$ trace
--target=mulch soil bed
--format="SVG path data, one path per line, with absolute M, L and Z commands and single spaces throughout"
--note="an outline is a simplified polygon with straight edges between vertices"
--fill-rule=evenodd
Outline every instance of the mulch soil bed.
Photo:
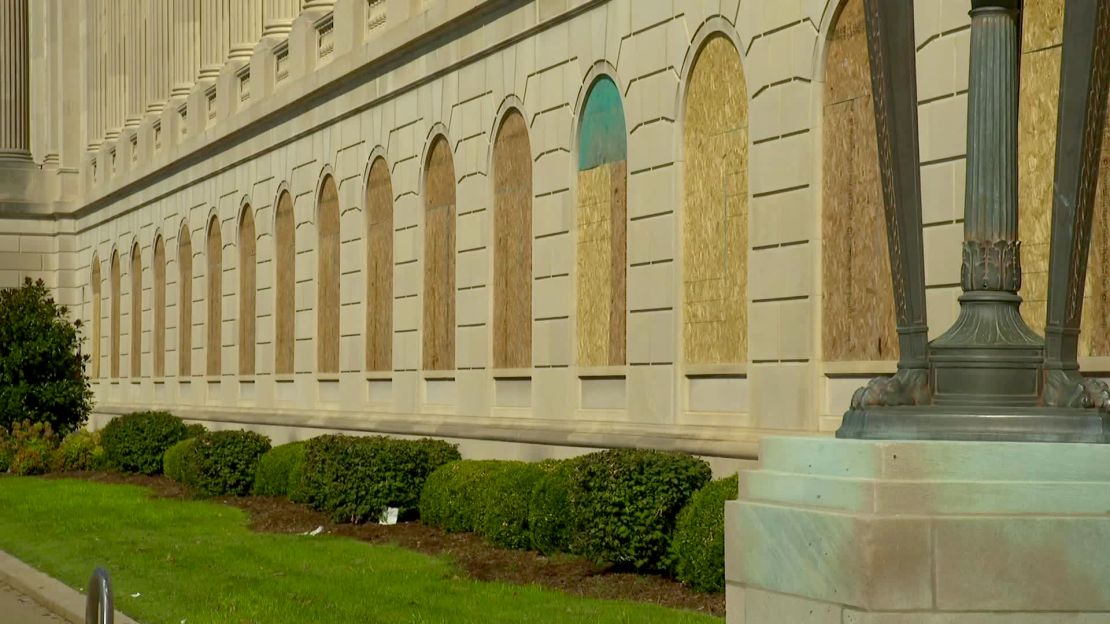
M 564 555 L 548 557 L 535 552 L 503 549 L 491 545 L 478 535 L 469 533 L 452 534 L 416 521 L 388 525 L 370 524 L 335 524 L 325 515 L 282 498 L 252 497 L 220 497 L 212 500 L 237 507 L 248 513 L 250 528 L 257 532 L 302 534 L 323 527 L 324 532 L 379 544 L 394 544 L 411 550 L 452 559 L 471 579 L 538 585 L 585 597 L 636 601 L 724 616 L 726 599 L 723 594 L 707 594 L 693 591 L 677 582 L 661 576 L 637 574 L 595 564 L 579 557 Z M 193 498 L 188 489 L 164 476 L 146 476 L 99 472 L 51 473 L 47 478 L 76 478 L 99 482 L 138 485 L 150 488 L 155 496 L 185 499 Z

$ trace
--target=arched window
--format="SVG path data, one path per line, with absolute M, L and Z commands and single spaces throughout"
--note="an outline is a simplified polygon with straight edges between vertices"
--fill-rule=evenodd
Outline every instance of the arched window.
M 389 170 L 384 158 L 376 158 L 371 166 L 366 187 L 367 255 L 366 328 L 366 369 L 372 371 L 391 371 L 393 292 L 393 196 Z
M 154 323 L 152 335 L 152 362 L 153 376 L 158 379 L 165 376 L 165 344 L 166 322 L 165 314 L 166 298 L 166 268 L 165 245 L 162 235 L 158 235 L 155 239 L 153 250 L 152 268 L 153 276 L 153 311 Z
M 746 84 L 738 51 L 724 35 L 714 35 L 707 40 L 698 52 L 688 79 L 683 130 L 684 169 L 683 262 L 683 345 L 685 362 L 698 364 L 739 363 L 746 360 L 748 208 L 748 123 Z
M 426 164 L 425 193 L 423 316 L 423 369 L 428 370 L 452 370 L 455 365 L 455 258 L 456 182 L 451 149 L 445 137 L 439 135 L 433 141 Z
M 91 378 L 100 378 L 101 338 L 101 313 L 102 283 L 100 262 L 97 253 L 92 256 L 92 263 L 90 279 L 91 285 L 91 317 L 90 321 L 91 335 Z
M 527 125 L 520 111 L 513 109 L 504 118 L 498 130 L 493 147 L 495 233 L 494 256 L 493 364 L 495 368 L 527 368 L 531 366 L 532 232 L 532 162 Z
M 318 371 L 328 373 L 339 372 L 340 316 L 339 312 L 340 250 L 339 226 L 340 220 L 337 188 L 333 176 L 327 175 L 321 185 L 318 204 L 318 232 L 319 240 L 317 252 L 318 263 L 317 352 Z
M 111 328 L 110 374 L 113 379 L 118 379 L 120 375 L 120 335 L 121 325 L 120 321 L 121 313 L 120 305 L 121 299 L 120 289 L 121 285 L 121 271 L 118 251 L 114 250 L 111 257 L 110 266 L 111 292 Z
M 576 298 L 578 363 L 584 366 L 622 365 L 626 363 L 626 297 L 627 137 L 624 113 L 618 88 L 608 76 L 601 76 L 591 84 L 582 112 L 579 125 L 576 223 L 577 233 L 577 291 Z
M 249 204 L 243 207 L 240 220 L 238 244 L 239 252 L 239 294 L 239 334 L 238 338 L 239 358 L 239 375 L 253 375 L 255 371 L 256 319 L 256 242 L 253 212 Z
M 192 288 L 193 277 L 191 236 L 187 224 L 183 224 L 178 237 L 178 275 L 179 299 L 177 304 L 178 310 L 178 375 L 184 377 L 192 374 L 192 309 L 193 305 Z
M 207 232 L 207 317 L 206 321 L 207 331 L 206 356 L 207 360 L 206 375 L 211 376 L 219 376 L 221 372 L 222 326 L 222 238 L 218 218 L 214 215 L 209 222 Z
M 141 254 L 139 245 L 136 241 L 131 250 L 130 259 L 131 286 L 130 293 L 131 302 L 130 321 L 130 377 L 137 378 L 141 376 L 142 312 L 142 277 Z
M 283 191 L 278 199 L 275 217 L 275 242 L 274 246 L 275 268 L 275 292 L 274 296 L 275 332 L 275 374 L 292 374 L 294 370 L 295 320 L 295 286 L 296 282 L 295 261 L 296 257 L 295 238 L 295 227 L 292 198 L 288 192 Z
M 822 264 L 823 268 L 823 354 L 826 361 L 891 360 L 898 357 L 893 300 L 880 179 L 876 133 L 862 0 L 847 0 L 830 30 L 825 67 L 823 162 Z

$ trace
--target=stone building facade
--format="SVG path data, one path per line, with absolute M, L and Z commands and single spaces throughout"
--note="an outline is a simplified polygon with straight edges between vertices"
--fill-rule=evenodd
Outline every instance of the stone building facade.
M 41 276 L 83 322 L 97 402 L 96 422 L 133 409 L 164 407 L 217 428 L 250 426 L 282 441 L 328 430 L 445 437 L 471 455 L 533 459 L 613 446 L 669 447 L 713 458 L 721 471 L 753 458 L 765 432 L 833 432 L 853 390 L 873 375 L 892 371 L 897 354 L 860 0 L 0 0 L 0 287 Z M 934 337 L 956 317 L 962 228 L 970 0 L 915 0 L 928 315 Z M 1042 327 L 1063 0 L 1026 0 L 1023 20 L 1021 202 L 1027 319 Z M 1097 221 L 1085 318 L 1087 369 L 1110 371 L 1110 309 L 1105 282 L 1110 224 Z M 1100 189 L 1100 215 L 1110 200 Z

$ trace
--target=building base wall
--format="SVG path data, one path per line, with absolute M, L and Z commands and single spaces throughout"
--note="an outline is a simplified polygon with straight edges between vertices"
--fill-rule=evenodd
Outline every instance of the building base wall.
M 759 469 L 740 471 L 740 499 L 726 504 L 726 575 L 729 597 L 728 624 L 849 622 L 853 623 L 1076 622 L 1110 622 L 1110 561 L 1096 554 L 1110 550 L 1110 445 L 970 442 L 888 442 L 776 437 L 763 439 Z

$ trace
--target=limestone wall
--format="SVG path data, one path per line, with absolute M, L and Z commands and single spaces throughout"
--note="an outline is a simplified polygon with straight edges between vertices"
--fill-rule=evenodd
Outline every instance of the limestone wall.
M 258 425 L 436 435 L 560 448 L 633 444 L 677 448 L 722 457 L 750 457 L 765 431 L 832 431 L 855 388 L 872 375 L 892 371 L 895 352 L 884 234 L 868 132 L 873 132 L 858 0 L 512 0 L 387 0 L 383 22 L 354 0 L 337 0 L 332 13 L 311 10 L 263 33 L 248 59 L 242 54 L 170 93 L 163 107 L 89 148 L 81 165 L 82 199 L 35 220 L 1 213 L 0 275 L 6 285 L 26 275 L 44 275 L 93 331 L 98 409 L 107 412 L 162 405 L 195 418 Z M 927 299 L 932 336 L 956 319 L 962 224 L 969 0 L 918 0 L 915 4 Z M 1023 218 L 1033 224 L 1048 206 L 1023 190 Z M 98 124 L 120 106 L 96 90 Z M 134 248 L 143 276 L 132 280 Z M 137 363 L 131 336 L 139 328 Z

